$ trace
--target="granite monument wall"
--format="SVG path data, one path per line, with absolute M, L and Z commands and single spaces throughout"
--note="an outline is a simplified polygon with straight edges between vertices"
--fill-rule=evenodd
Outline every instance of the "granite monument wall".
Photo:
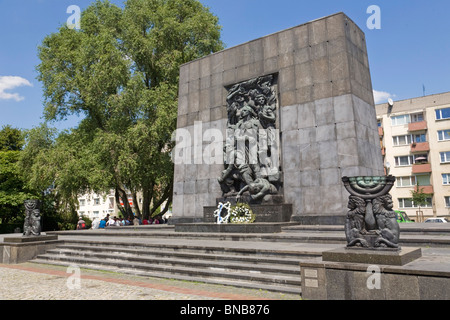
M 185 160 L 176 162 L 175 169 L 173 203 L 173 223 L 203 221 L 203 207 L 216 205 L 216 198 L 223 196 L 218 180 L 225 166 L 218 161 L 221 156 L 210 150 L 221 150 L 224 141 L 216 141 L 213 133 L 222 132 L 225 137 L 227 122 L 227 88 L 235 84 L 261 76 L 275 75 L 278 99 L 279 127 L 281 146 L 280 151 L 284 201 L 293 205 L 292 220 L 307 224 L 343 224 L 349 195 L 340 181 L 343 176 L 384 175 L 365 37 L 363 32 L 343 12 L 319 19 L 224 50 L 180 66 L 179 103 L 177 128 L 189 133 L 192 143 L 188 152 L 177 138 L 177 152 Z M 212 161 L 206 159 L 212 154 L 217 158 Z

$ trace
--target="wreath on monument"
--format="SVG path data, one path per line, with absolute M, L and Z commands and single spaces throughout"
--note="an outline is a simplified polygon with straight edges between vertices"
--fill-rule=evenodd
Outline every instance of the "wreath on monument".
M 249 205 L 245 203 L 237 203 L 236 205 L 232 207 L 229 211 L 229 222 L 233 224 L 249 224 L 254 222 L 256 218 L 256 217 Z

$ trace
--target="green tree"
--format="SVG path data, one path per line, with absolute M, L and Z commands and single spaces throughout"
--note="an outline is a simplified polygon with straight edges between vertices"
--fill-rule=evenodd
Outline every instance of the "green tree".
M 27 187 L 21 170 L 18 164 L 19 162 L 21 150 L 24 144 L 23 132 L 10 126 L 4 126 L 0 132 L 0 221 L 3 227 L 8 224 L 14 222 L 19 222 L 23 221 L 24 208 L 23 204 L 25 200 L 36 196 L 36 193 Z
M 142 192 L 143 212 L 136 212 L 146 218 L 152 215 L 164 201 L 171 201 L 173 182 L 173 166 L 169 155 L 172 148 L 171 136 L 176 127 L 179 65 L 222 49 L 218 19 L 197 0 L 127 0 L 123 10 L 107 1 L 96 1 L 83 12 L 81 18 L 81 30 L 70 29 L 64 26 L 57 32 L 46 37 L 39 49 L 40 64 L 37 68 L 44 90 L 45 104 L 44 115 L 47 121 L 64 120 L 67 116 L 75 114 L 83 118 L 77 128 L 65 133 L 57 139 L 51 151 L 46 151 L 36 157 L 38 165 L 32 170 L 35 184 L 53 181 L 61 197 L 72 197 L 77 193 L 90 189 L 106 191 L 111 188 L 116 191 L 116 199 L 122 198 L 125 206 L 120 208 L 124 217 L 132 213 L 127 200 L 127 189 L 137 201 L 137 192 Z M 47 164 L 46 173 L 38 172 L 43 164 Z
M 428 200 L 432 195 L 433 194 L 428 194 L 424 192 L 424 188 L 421 188 L 419 184 L 419 182 L 418 181 L 415 188 L 412 192 L 411 190 L 412 200 L 414 204 L 414 205 L 418 206 L 418 212 L 421 213 L 421 207 L 426 206 L 424 205 L 428 204 Z

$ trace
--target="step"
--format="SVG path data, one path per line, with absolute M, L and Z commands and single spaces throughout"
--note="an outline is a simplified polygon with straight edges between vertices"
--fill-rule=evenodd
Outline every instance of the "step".
M 171 267 L 179 266 L 197 268 L 214 268 L 230 270 L 239 270 L 251 272 L 272 273 L 293 274 L 297 275 L 299 272 L 299 266 L 290 266 L 280 265 L 278 262 L 276 265 L 262 261 L 258 264 L 238 261 L 214 261 L 198 259 L 188 259 L 176 257 L 160 257 L 156 255 L 148 255 L 136 254 L 114 251 L 103 253 L 95 251 L 85 250 L 82 251 L 70 249 L 54 249 L 47 251 L 46 256 L 50 255 L 54 256 L 63 257 L 90 258 L 112 261 L 125 261 L 132 264 L 136 262 L 141 263 L 164 265 L 173 266 Z
M 139 274 L 154 277 L 178 279 L 182 276 L 185 280 L 194 281 L 211 282 L 224 284 L 229 283 L 235 286 L 250 287 L 255 287 L 270 286 L 274 290 L 281 292 L 300 292 L 301 285 L 300 274 L 300 269 L 297 275 L 288 276 L 276 274 L 268 274 L 264 273 L 214 267 L 210 267 L 207 269 L 201 269 L 189 267 L 160 265 L 159 264 L 101 259 L 81 257 L 68 257 L 56 255 L 46 254 L 38 257 L 31 262 L 45 264 L 54 264 L 63 266 L 67 266 L 75 264 L 80 267 L 91 269 L 111 271 L 125 273 Z
M 196 282 L 220 285 L 243 288 L 268 291 L 289 294 L 296 294 L 301 295 L 301 285 L 296 285 L 292 286 L 288 285 L 280 285 L 274 284 L 274 285 L 256 282 L 222 278 L 218 279 L 192 276 L 192 275 L 186 276 L 172 273 L 144 271 L 133 269 L 118 269 L 114 267 L 107 266 L 85 265 L 79 265 L 79 267 L 92 270 L 105 271 L 127 274 L 137 276 L 153 278 L 170 279 L 184 281 Z M 31 261 L 31 263 L 51 265 L 65 267 L 70 266 L 66 262 L 35 259 Z
M 69 240 L 64 240 L 64 245 L 75 245 L 84 249 L 92 247 L 121 248 L 122 249 L 137 250 L 152 251 L 157 252 L 162 251 L 178 253 L 182 252 L 201 253 L 209 255 L 216 255 L 220 254 L 235 255 L 253 257 L 271 257 L 275 259 L 295 259 L 313 257 L 321 257 L 321 253 L 317 251 L 303 250 L 304 251 L 294 250 L 290 250 L 288 246 L 284 249 L 257 248 L 247 247 L 233 247 L 230 243 L 221 245 L 215 245 L 208 243 L 204 243 L 200 244 L 183 240 L 183 243 L 163 243 L 165 244 L 147 242 L 141 243 L 134 241 L 127 241 L 124 239 L 115 239 L 114 241 L 88 240 L 77 239 L 75 240 L 71 239 Z
M 197 259 L 219 261 L 237 261 L 256 264 L 263 263 L 280 264 L 298 266 L 299 259 L 304 259 L 310 257 L 316 257 L 320 256 L 319 254 L 305 255 L 298 256 L 297 258 L 290 258 L 267 256 L 258 255 L 258 256 L 239 255 L 230 253 L 228 254 L 220 253 L 222 254 L 216 254 L 196 252 L 186 252 L 175 250 L 172 251 L 168 250 L 159 250 L 157 253 L 147 249 L 121 248 L 110 246 L 93 246 L 87 247 L 83 245 L 68 244 L 66 245 L 58 245 L 55 249 L 60 249 L 81 250 L 91 252 L 103 252 L 108 251 L 113 254 L 115 253 L 120 254 L 134 254 L 140 256 L 152 256 L 161 258 L 164 257 L 172 257 L 188 259 Z

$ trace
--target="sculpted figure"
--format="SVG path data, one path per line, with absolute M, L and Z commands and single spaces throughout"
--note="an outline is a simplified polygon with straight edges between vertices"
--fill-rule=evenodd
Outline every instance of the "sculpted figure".
M 376 240 L 375 245 L 377 247 L 383 247 L 398 248 L 398 244 L 400 232 L 399 226 L 395 212 L 392 210 L 393 204 L 391 195 L 388 194 L 377 198 L 373 200 L 373 209 L 376 219 L 379 230 L 379 238 Z
M 23 236 L 39 236 L 41 232 L 41 219 L 40 212 L 39 208 L 40 204 L 38 200 L 27 200 L 24 202 L 25 208 L 25 218 L 24 225 L 23 230 L 24 228 Z
M 277 98 L 274 87 L 274 76 L 270 75 L 252 79 L 232 86 L 228 89 L 227 102 L 228 119 L 225 152 L 225 169 L 218 181 L 225 196 L 236 195 L 244 188 L 248 192 L 251 184 L 255 184 L 251 189 L 260 189 L 260 191 L 251 193 L 255 199 L 262 199 L 266 193 L 278 193 L 274 189 L 279 188 L 281 180 L 278 161 L 273 160 L 274 166 L 270 160 L 272 156 L 279 157 L 276 123 Z
M 369 246 L 367 242 L 362 236 L 367 233 L 365 226 L 366 203 L 365 200 L 355 196 L 350 196 L 348 206 L 350 210 L 347 214 L 346 222 L 345 226 L 345 230 L 348 246 L 350 247 L 354 246 L 367 247 Z
M 267 194 L 276 194 L 277 192 L 277 188 L 268 181 L 267 180 L 262 178 L 258 178 L 253 182 L 246 186 L 239 192 L 238 197 L 242 195 L 244 193 L 248 191 L 250 194 L 252 199 L 255 200 L 260 200 L 264 198 Z

